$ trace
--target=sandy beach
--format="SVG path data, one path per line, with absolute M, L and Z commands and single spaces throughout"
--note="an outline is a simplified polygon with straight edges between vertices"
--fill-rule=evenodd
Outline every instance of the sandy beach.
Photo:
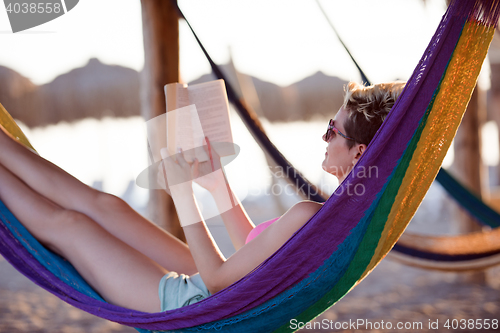
M 450 330 L 443 327 L 447 319 L 500 319 L 500 269 L 491 270 L 488 274 L 491 278 L 488 285 L 465 284 L 457 281 L 457 274 L 432 272 L 409 267 L 385 259 L 382 263 L 359 285 L 334 306 L 317 318 L 316 329 L 303 329 L 308 332 L 353 331 L 380 332 L 444 332 L 453 331 L 468 332 L 477 331 L 472 329 L 458 330 Z M 0 262 L 0 332 L 11 333 L 21 332 L 80 333 L 137 332 L 132 328 L 110 322 L 86 313 L 65 303 L 53 295 L 38 287 L 19 273 L 7 262 L 2 258 Z M 383 329 L 369 329 L 361 325 L 357 329 L 335 330 L 335 324 L 354 322 L 359 320 L 369 321 L 373 324 L 390 322 L 395 326 L 398 322 L 415 324 L 422 323 L 422 328 L 413 330 Z M 428 324 L 439 320 L 440 330 L 429 329 Z M 481 331 L 499 331 L 491 329 Z

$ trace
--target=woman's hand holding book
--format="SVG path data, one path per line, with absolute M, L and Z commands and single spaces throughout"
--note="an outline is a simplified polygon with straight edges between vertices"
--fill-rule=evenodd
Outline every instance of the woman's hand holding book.
M 227 181 L 222 168 L 220 156 L 218 154 L 210 143 L 206 136 L 206 145 L 203 146 L 210 158 L 210 160 L 200 163 L 196 158 L 192 166 L 193 174 L 193 180 L 198 184 L 212 193 L 217 189 L 223 186 L 225 189 L 227 185 Z

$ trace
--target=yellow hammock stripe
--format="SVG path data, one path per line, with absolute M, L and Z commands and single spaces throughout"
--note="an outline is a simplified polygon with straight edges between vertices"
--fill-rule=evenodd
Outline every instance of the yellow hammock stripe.
M 7 131 L 9 133 L 18 141 L 27 147 L 34 151 L 35 150 L 25 135 L 22 131 L 9 113 L 8 113 L 0 102 L 0 125 L 4 127 Z
M 374 255 L 362 276 L 361 280 L 386 256 L 402 233 L 415 213 L 434 179 L 455 135 L 473 91 L 483 62 L 494 34 L 495 28 L 476 22 L 466 22 L 460 38 L 455 49 L 429 116 L 400 187 Z

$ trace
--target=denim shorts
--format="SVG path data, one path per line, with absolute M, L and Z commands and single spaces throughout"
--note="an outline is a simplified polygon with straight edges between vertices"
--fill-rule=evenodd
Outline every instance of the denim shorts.
M 199 273 L 190 276 L 183 274 L 179 274 L 175 272 L 170 272 L 161 278 L 159 286 L 159 295 L 161 303 L 161 312 L 166 311 L 193 304 L 211 295 L 200 276 Z

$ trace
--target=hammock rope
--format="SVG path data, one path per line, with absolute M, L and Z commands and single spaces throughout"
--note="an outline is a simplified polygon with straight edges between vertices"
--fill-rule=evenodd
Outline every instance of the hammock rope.
M 189 22 L 179 7 L 176 0 L 172 0 L 180 18 L 184 19 L 209 63 L 214 75 L 219 79 L 223 79 L 226 84 L 226 90 L 228 99 L 235 107 L 246 126 L 256 141 L 264 151 L 267 151 L 278 166 L 285 170 L 289 181 L 294 185 L 310 200 L 318 202 L 325 202 L 327 198 L 321 194 L 321 191 L 291 164 L 270 140 L 265 131 L 263 126 L 255 112 L 251 112 L 248 105 L 238 95 L 232 85 L 218 65 L 214 62 Z
M 332 29 L 340 42 L 346 51 L 356 67 L 359 72 L 361 76 L 362 83 L 365 85 L 369 86 L 371 85 L 370 81 L 355 59 L 354 57 L 346 45 L 333 24 L 323 8 L 319 0 L 315 0 L 319 8 L 329 25 Z
M 195 304 L 161 313 L 144 313 L 108 304 L 81 291 L 87 288 L 73 280 L 67 282 L 55 266 L 56 261 L 64 261 L 37 244 L 36 240 L 23 235 L 23 226 L 4 206 L 0 204 L 0 253 L 18 269 L 38 284 L 78 308 L 112 321 L 150 331 L 204 331 L 249 332 L 290 332 L 289 320 L 293 318 L 303 322 L 310 321 L 334 304 L 363 279 L 388 253 L 408 224 L 436 175 L 465 110 L 490 43 L 499 15 L 499 1 L 454 0 L 451 4 L 415 71 L 393 109 L 354 169 L 319 211 L 276 252 L 245 277 L 217 293 Z M 378 177 L 367 179 L 359 176 L 359 171 L 369 166 L 378 166 Z M 359 196 L 347 194 L 349 186 L 365 186 L 365 192 Z M 47 263 L 35 257 L 41 252 L 48 255 Z

